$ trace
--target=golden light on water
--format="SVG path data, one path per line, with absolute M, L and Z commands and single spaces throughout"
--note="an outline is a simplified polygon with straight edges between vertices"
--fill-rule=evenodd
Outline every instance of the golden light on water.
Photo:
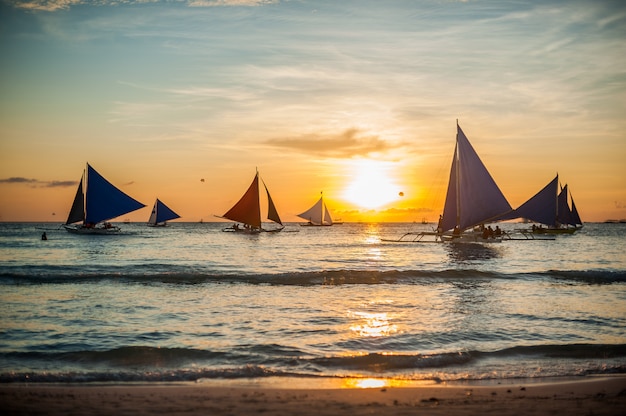
M 418 385 L 425 385 L 432 384 L 432 381 L 425 381 L 405 380 L 397 379 L 375 378 L 346 378 L 342 379 L 341 388 L 359 388 L 363 389 L 372 388 L 381 388 L 404 387 L 410 387 Z
M 359 321 L 358 322 L 350 326 L 350 330 L 360 337 L 381 337 L 388 336 L 393 333 L 397 332 L 397 326 L 390 322 L 390 317 L 388 313 L 384 312 L 373 313 L 369 312 L 349 311 L 349 316 Z

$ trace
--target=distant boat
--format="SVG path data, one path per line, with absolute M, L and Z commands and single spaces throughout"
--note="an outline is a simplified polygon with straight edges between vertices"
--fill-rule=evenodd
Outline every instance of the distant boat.
M 442 238 L 456 239 L 465 231 L 488 222 L 494 221 L 503 215 L 513 210 L 460 127 L 457 122 L 456 146 L 450 172 L 449 182 L 445 200 L 443 214 L 438 225 L 438 232 Z M 471 233 L 473 238 L 475 233 Z
M 257 171 L 251 184 L 239 201 L 226 213 L 221 217 L 237 222 L 230 227 L 223 229 L 223 231 L 234 232 L 254 233 L 267 232 L 276 232 L 281 231 L 284 227 L 266 185 L 261 179 L 267 195 L 268 203 L 268 211 L 267 218 L 275 223 L 280 225 L 280 228 L 266 229 L 262 228 L 261 213 L 259 175 Z
M 554 179 L 550 182 L 536 194 L 515 210 L 515 217 L 520 217 L 541 224 L 538 226 L 533 225 L 532 232 L 540 234 L 561 234 L 566 233 L 570 234 L 583 227 L 583 225 L 572 197 L 571 202 L 571 209 L 568 203 L 568 188 L 566 184 L 558 193 L 558 186 L 559 178 L 557 173 Z
M 177 213 L 172 210 L 161 201 L 157 198 L 154 205 L 149 219 L 147 224 L 154 227 L 159 226 L 167 226 L 167 221 L 175 219 L 181 217 Z
M 112 225 L 107 221 L 146 206 L 127 195 L 109 182 L 88 164 L 82 176 L 67 220 L 63 227 L 70 233 L 83 234 L 114 234 L 120 232 L 120 228 Z
M 299 217 L 304 219 L 308 221 L 307 223 L 301 224 L 301 226 L 333 226 L 333 220 L 330 214 L 326 205 L 323 200 L 323 196 L 321 196 L 319 200 L 309 209 L 303 213 L 296 215 Z

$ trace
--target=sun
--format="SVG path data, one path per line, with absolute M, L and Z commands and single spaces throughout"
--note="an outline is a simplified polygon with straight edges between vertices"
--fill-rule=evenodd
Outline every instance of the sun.
M 389 162 L 370 160 L 360 160 L 355 162 L 351 169 L 354 174 L 354 178 L 345 191 L 343 196 L 347 200 L 362 208 L 371 209 L 378 208 L 396 200 L 404 195 L 389 175 L 393 165 Z

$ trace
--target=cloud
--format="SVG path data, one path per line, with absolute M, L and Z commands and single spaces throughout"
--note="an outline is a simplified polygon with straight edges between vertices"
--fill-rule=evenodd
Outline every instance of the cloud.
M 77 181 L 59 181 L 55 180 L 53 181 L 45 182 L 45 187 L 53 188 L 58 187 L 72 187 L 77 185 Z
M 319 155 L 328 157 L 339 158 L 362 156 L 367 156 L 373 153 L 383 153 L 401 146 L 400 144 L 387 142 L 376 135 L 363 135 L 361 131 L 355 128 L 350 128 L 341 133 L 334 135 L 327 135 L 311 134 L 303 135 L 297 138 L 278 138 L 267 140 L 265 143 L 272 146 L 284 148 L 303 153 Z
M 26 178 L 22 177 L 9 177 L 11 178 L 0 179 L 0 184 L 6 183 L 7 184 L 28 184 L 32 187 L 47 188 L 70 187 L 76 186 L 77 181 L 61 181 L 57 180 L 49 181 L 41 181 L 37 179 Z
M 31 179 L 22 177 L 11 177 L 4 179 L 0 179 L 0 183 L 16 183 L 20 184 L 25 183 L 35 183 L 39 182 L 35 179 Z
M 434 211 L 432 208 L 418 207 L 413 207 L 409 208 L 391 208 L 381 211 L 382 212 L 389 214 L 400 214 L 400 215 L 416 213 L 419 214 L 427 213 L 431 213 Z
M 204 7 L 227 6 L 258 6 L 268 4 L 274 4 L 280 2 L 277 0 L 190 0 L 187 4 L 191 7 Z
M 118 6 L 122 4 L 131 5 L 149 3 L 158 3 L 163 0 L 9 0 L 8 2 L 17 8 L 35 11 L 44 11 L 51 12 L 70 9 L 73 6 L 81 5 L 102 6 Z M 279 0 L 178 0 L 179 3 L 185 3 L 190 7 L 205 7 L 228 6 L 257 6 L 278 3 Z
M 86 3 L 82 0 L 25 0 L 27 1 L 19 0 L 9 1 L 17 8 L 38 11 L 46 11 L 50 12 L 69 9 L 72 6 Z

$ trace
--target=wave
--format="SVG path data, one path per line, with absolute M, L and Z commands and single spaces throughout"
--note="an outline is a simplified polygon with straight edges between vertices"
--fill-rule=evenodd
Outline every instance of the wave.
M 7 266 L 0 269 L 0 284 L 52 284 L 102 282 L 107 280 L 134 283 L 154 283 L 190 285 L 212 283 L 231 283 L 308 286 L 324 285 L 373 284 L 420 284 L 457 279 L 461 280 L 518 279 L 548 279 L 563 280 L 587 284 L 609 284 L 626 282 L 626 270 L 553 270 L 510 274 L 473 269 L 417 270 L 333 270 L 309 272 L 270 273 L 230 272 L 226 273 L 198 268 L 160 264 L 122 266 L 102 268 L 85 266 Z
M 141 346 L 125 347 L 104 351 L 0 353 L 0 361 L 34 366 L 38 363 L 46 370 L 36 371 L 13 371 L 0 373 L 0 382 L 73 382 L 142 381 L 195 381 L 200 379 L 281 377 L 319 377 L 374 374 L 379 375 L 408 375 L 412 378 L 429 378 L 436 374 L 446 374 L 447 379 L 482 378 L 493 377 L 493 372 L 478 369 L 483 363 L 498 361 L 502 367 L 526 369 L 525 361 L 531 360 L 583 362 L 587 365 L 578 364 L 565 368 L 559 363 L 553 373 L 542 372 L 539 376 L 571 376 L 576 375 L 626 373 L 626 344 L 570 344 L 566 345 L 544 345 L 518 346 L 496 351 L 464 351 L 430 354 L 392 354 L 374 353 L 359 355 L 320 357 L 311 357 L 296 349 L 274 345 L 268 345 L 251 347 L 244 346 L 237 352 L 218 352 L 180 348 L 157 348 Z M 509 377 L 520 377 L 522 372 L 508 371 Z M 52 364 L 64 371 L 49 371 Z M 456 371 L 444 371 L 452 367 Z

